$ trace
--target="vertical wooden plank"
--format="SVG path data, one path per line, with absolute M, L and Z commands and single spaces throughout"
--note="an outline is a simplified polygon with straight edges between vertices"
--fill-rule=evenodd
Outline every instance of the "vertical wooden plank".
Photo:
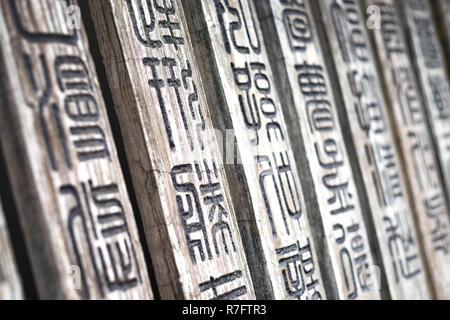
M 24 299 L 21 281 L 14 258 L 8 230 L 5 219 L 2 206 L 0 204 L 0 300 L 17 300 Z
M 444 56 L 446 61 L 447 69 L 447 76 L 450 76 L 450 0 L 431 0 L 432 9 L 434 14 L 435 22 L 437 26 L 441 41 L 444 52 Z
M 1 97 L 2 107 L 0 111 L 1 141 L 12 183 L 13 191 L 25 236 L 40 297 L 46 299 L 151 299 L 152 293 L 132 211 L 107 118 L 105 107 L 89 52 L 86 37 L 81 20 L 74 20 L 79 9 L 73 1 L 26 0 L 22 1 L 7 0 L 0 3 L 1 62 Z
M 322 216 L 323 228 L 327 239 L 319 244 L 326 245 L 332 262 L 328 268 L 332 269 L 336 281 L 340 299 L 380 299 L 380 291 L 370 285 L 369 280 L 375 264 L 370 245 L 348 154 L 339 121 L 335 98 L 319 41 L 319 34 L 312 14 L 310 1 L 264 1 L 254 1 L 257 8 L 274 75 L 274 83 L 280 94 L 280 103 L 289 120 L 288 132 L 295 147 L 295 155 L 299 164 L 307 162 L 309 167 L 302 167 L 303 172 L 310 170 L 319 208 Z M 303 140 L 304 148 L 297 142 Z
M 342 103 L 338 103 L 340 119 L 343 127 L 348 127 L 346 139 L 352 159 L 355 176 L 360 177 L 358 187 L 366 191 L 366 197 L 362 202 L 368 205 L 366 212 L 373 224 L 373 231 L 371 238 L 380 252 L 384 267 L 383 272 L 387 278 L 392 299 L 428 299 L 430 295 L 416 231 L 413 219 L 413 213 L 392 131 L 386 103 L 382 92 L 380 78 L 377 72 L 372 49 L 365 26 L 366 22 L 357 0 L 327 0 L 314 2 L 317 21 L 321 21 L 323 28 L 318 36 L 329 59 L 328 64 L 333 83 L 338 93 L 337 97 L 342 97 Z
M 180 1 L 157 2 L 137 0 L 121 1 L 113 0 L 89 1 L 99 42 L 123 135 L 132 176 L 150 250 L 161 297 L 167 299 L 255 299 L 251 280 L 217 141 L 214 135 L 207 103 L 189 37 L 186 31 L 183 12 Z
M 241 227 L 251 271 L 256 287 L 261 287 L 263 281 L 268 281 L 275 299 L 297 298 L 325 298 L 323 288 L 325 285 L 327 297 L 336 299 L 342 296 L 343 280 L 336 268 L 336 256 L 326 240 L 331 235 L 322 231 L 320 211 L 314 198 L 305 205 L 305 197 L 316 192 L 312 180 L 300 180 L 294 155 L 302 150 L 295 150 L 292 146 L 281 104 L 257 18 L 253 2 L 238 0 L 194 1 L 183 1 L 191 34 L 211 107 L 215 126 L 222 131 L 232 130 L 237 139 L 237 147 L 241 161 L 227 162 L 227 175 L 233 191 L 233 197 L 238 207 L 244 208 L 245 203 L 251 203 L 252 207 L 240 212 Z M 299 268 L 302 272 L 303 281 L 285 278 L 289 268 Z M 309 170 L 307 161 L 297 167 L 300 171 Z M 246 189 L 249 193 L 251 200 L 246 200 Z M 309 255 L 305 250 L 307 245 L 311 246 Z M 313 261 L 308 261 L 305 257 L 310 257 Z M 319 271 L 319 262 L 323 265 Z
M 426 124 L 424 100 L 414 73 L 413 65 L 408 52 L 406 40 L 398 8 L 394 0 L 365 0 L 365 6 L 374 5 L 379 9 L 381 20 L 381 27 L 370 32 L 373 42 L 378 54 L 378 69 L 384 80 L 384 90 L 390 106 L 389 111 L 398 143 L 400 147 L 402 160 L 406 169 L 406 174 L 409 178 L 408 183 L 416 210 L 416 221 L 422 241 L 424 255 L 426 256 L 433 286 L 437 297 L 443 299 L 449 298 L 450 289 L 449 212 L 444 193 L 443 184 L 438 172 L 439 168 L 438 161 L 435 156 L 431 135 Z
M 446 66 L 435 25 L 432 16 L 430 5 L 428 1 L 420 0 L 402 1 L 402 15 L 405 20 L 406 32 L 408 38 L 411 45 L 412 58 L 415 65 L 418 79 L 421 86 L 427 113 L 430 128 L 433 135 L 441 165 L 442 172 L 447 189 L 447 195 L 450 199 L 450 129 L 449 125 L 450 121 L 450 87 L 446 70 Z

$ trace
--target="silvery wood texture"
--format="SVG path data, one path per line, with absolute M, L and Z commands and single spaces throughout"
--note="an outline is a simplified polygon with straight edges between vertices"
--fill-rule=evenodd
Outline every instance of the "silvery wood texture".
M 419 83 L 415 75 L 413 63 L 409 51 L 405 32 L 400 13 L 400 8 L 395 0 L 368 0 L 361 3 L 366 6 L 375 5 L 380 9 L 381 24 L 379 29 L 370 30 L 371 39 L 376 50 L 378 70 L 383 77 L 383 87 L 389 107 L 389 112 L 393 125 L 396 141 L 399 145 L 400 153 L 408 178 L 408 187 L 412 196 L 416 223 L 423 250 L 423 254 L 426 259 L 431 282 L 434 292 L 434 296 L 441 299 L 449 298 L 450 282 L 450 257 L 449 212 L 444 189 L 444 185 L 439 172 L 439 163 L 436 157 L 431 134 L 427 125 L 424 95 L 421 94 Z
M 447 76 L 450 77 L 450 0 L 432 0 L 430 1 L 434 15 L 434 20 L 436 24 L 440 38 L 444 53 L 447 69 Z
M 392 129 L 392 122 L 388 115 L 388 105 L 382 91 L 380 77 L 377 71 L 371 44 L 369 40 L 366 25 L 376 27 L 374 18 L 367 20 L 357 0 L 326 0 L 313 3 L 318 24 L 322 27 L 318 36 L 326 53 L 329 69 L 337 96 L 342 100 L 338 103 L 340 118 L 344 132 L 355 174 L 359 183 L 359 188 L 363 193 L 366 217 L 372 227 L 370 237 L 382 260 L 382 273 L 387 279 L 391 299 L 395 300 L 428 299 L 430 294 L 418 237 L 414 223 L 414 207 L 410 205 L 412 200 L 406 186 L 406 180 Z
M 322 259 L 323 270 L 335 278 L 339 299 L 379 299 L 381 295 L 388 296 L 386 285 L 379 278 L 384 272 L 379 272 L 380 264 L 373 256 L 363 212 L 352 169 L 352 161 L 347 151 L 345 140 L 352 137 L 344 137 L 339 120 L 343 116 L 337 105 L 337 98 L 334 92 L 319 39 L 317 24 L 313 18 L 310 1 L 264 1 L 253 1 L 258 12 L 264 38 L 274 73 L 274 83 L 280 94 L 280 100 L 288 125 L 288 131 L 295 150 L 295 157 L 300 168 L 301 181 L 313 179 L 310 187 L 315 193 L 323 224 L 314 226 L 323 229 L 324 238 L 317 237 L 316 242 L 320 244 L 320 248 L 327 248 L 323 255 L 329 255 L 331 263 Z
M 433 18 L 429 1 L 419 0 L 402 1 L 401 14 L 404 20 L 408 42 L 411 46 L 412 58 L 419 83 L 422 90 L 430 128 L 433 136 L 441 166 L 443 176 L 447 192 L 447 197 L 450 197 L 450 130 L 449 126 L 450 118 L 450 88 L 444 55 L 435 24 Z
M 9 235 L 8 227 L 5 220 L 3 209 L 0 204 L 0 300 L 19 300 L 24 298 L 22 284 L 15 260 L 11 242 Z
M 253 2 L 237 0 L 218 1 L 183 1 L 193 43 L 210 104 L 213 109 L 213 122 L 220 131 L 230 130 L 236 138 L 236 146 L 241 160 L 227 165 L 227 174 L 237 207 L 246 209 L 240 211 L 241 229 L 257 296 L 279 299 L 295 298 L 300 299 L 325 297 L 325 286 L 328 299 L 338 299 L 338 293 L 326 239 L 327 235 L 323 233 L 319 208 L 313 198 L 305 202 L 305 197 L 315 197 L 317 190 L 312 180 L 301 180 L 299 171 L 309 170 L 308 166 L 296 164 L 294 154 L 301 151 L 294 148 L 278 90 L 269 60 Z M 245 196 L 249 191 L 250 199 Z M 321 243 L 315 241 L 321 238 Z
M 1 47 L 0 64 L 2 80 L 0 86 L 2 107 L 0 113 L 1 143 L 12 186 L 12 190 L 25 238 L 39 297 L 43 299 L 152 299 L 152 294 L 132 209 L 119 163 L 95 69 L 88 48 L 85 32 L 81 20 L 73 20 L 78 7 L 71 1 L 28 0 L 18 1 L 10 0 L 0 2 L 0 36 Z
M 150 251 L 160 294 L 162 299 L 254 299 L 254 292 L 226 178 L 218 142 L 215 137 L 200 75 L 186 29 L 181 1 L 96 0 L 89 3 L 117 115 L 119 119 L 128 161 Z

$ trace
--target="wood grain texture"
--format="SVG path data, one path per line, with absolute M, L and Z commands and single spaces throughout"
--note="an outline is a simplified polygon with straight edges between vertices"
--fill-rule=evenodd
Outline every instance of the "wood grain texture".
M 450 129 L 449 125 L 450 121 L 450 87 L 446 70 L 446 64 L 442 48 L 433 19 L 429 1 L 420 0 L 402 1 L 402 15 L 405 20 L 406 32 L 408 38 L 411 45 L 412 57 L 418 79 L 422 90 L 430 127 L 432 132 L 441 166 L 448 197 L 450 198 Z
M 254 299 L 254 292 L 227 182 L 218 143 L 215 137 L 204 91 L 185 25 L 181 1 L 96 0 L 89 2 L 108 77 L 126 148 L 127 156 L 157 279 L 160 294 L 163 299 Z
M 434 14 L 434 20 L 436 24 L 444 52 L 444 57 L 446 62 L 447 70 L 447 76 L 450 76 L 450 0 L 431 0 L 432 9 Z
M 318 209 L 305 205 L 304 194 L 305 188 L 314 188 L 300 181 L 292 147 L 279 97 L 252 1 L 233 0 L 201 1 L 183 1 L 196 54 L 212 111 L 215 128 L 221 131 L 231 130 L 236 137 L 238 153 L 241 161 L 227 161 L 227 175 L 236 205 L 239 209 L 239 220 L 250 268 L 258 298 L 297 299 L 337 298 L 334 279 L 324 278 L 318 264 L 329 261 L 329 256 L 322 256 L 316 251 L 319 247 L 311 234 L 318 237 L 324 233 L 312 231 L 307 211 L 314 212 L 316 220 L 320 218 Z M 324 287 L 330 287 L 326 297 Z M 324 263 L 328 269 L 332 265 Z
M 357 0 L 326 0 L 324 1 L 315 1 L 317 17 L 324 27 L 323 32 L 317 35 L 325 49 L 326 57 L 331 57 L 328 61 L 329 70 L 332 75 L 332 83 L 336 84 L 337 96 L 342 98 L 342 103 L 338 103 L 340 118 L 344 132 L 351 160 L 360 190 L 364 190 L 362 198 L 363 207 L 370 224 L 373 224 L 371 238 L 381 256 L 384 267 L 382 271 L 387 279 L 391 298 L 395 300 L 429 299 L 430 295 L 416 231 L 413 219 L 413 212 L 393 135 L 387 108 L 381 87 L 380 77 L 377 72 L 372 49 L 366 29 L 366 21 Z
M 372 30 L 371 35 L 378 54 L 378 70 L 383 76 L 385 94 L 388 100 L 389 114 L 392 120 L 397 142 L 401 150 L 400 154 L 405 167 L 408 178 L 408 186 L 414 202 L 418 229 L 431 278 L 435 296 L 441 299 L 448 299 L 450 287 L 450 263 L 449 212 L 443 187 L 443 182 L 440 178 L 438 161 L 436 157 L 431 135 L 426 123 L 426 114 L 424 100 L 414 73 L 414 67 L 408 52 L 405 32 L 396 2 L 391 0 L 366 0 L 365 5 L 376 5 L 380 8 L 381 18 L 381 28 Z
M 0 2 L 1 62 L 1 97 L 2 107 L 0 112 L 1 140 L 15 200 L 24 232 L 39 296 L 44 299 L 152 299 L 152 293 L 132 211 L 111 133 L 102 96 L 81 21 L 74 21 L 77 3 L 69 1 L 29 0 L 17 1 L 9 0 Z
M 20 300 L 24 298 L 21 280 L 19 275 L 11 245 L 8 229 L 5 219 L 3 210 L 0 204 L 0 300 Z
M 325 238 L 318 239 L 320 247 L 326 247 L 332 263 L 323 268 L 334 273 L 339 299 L 380 299 L 380 293 L 376 277 L 372 273 L 375 263 L 368 237 L 357 190 L 338 116 L 336 101 L 320 44 L 318 30 L 312 14 L 310 1 L 253 1 L 257 7 L 265 41 L 274 72 L 274 80 L 280 94 L 280 100 L 284 113 L 288 119 L 288 132 L 295 147 L 295 155 L 299 164 L 308 163 L 308 167 L 301 167 L 303 175 L 309 169 L 313 183 L 309 187 L 314 189 L 322 219 Z M 302 138 L 304 147 L 299 142 Z

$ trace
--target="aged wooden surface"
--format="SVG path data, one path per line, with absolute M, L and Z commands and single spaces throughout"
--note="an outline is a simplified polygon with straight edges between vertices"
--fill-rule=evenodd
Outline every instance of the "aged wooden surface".
M 220 132 L 230 131 L 236 138 L 240 161 L 227 161 L 226 170 L 236 207 L 240 209 L 238 218 L 255 287 L 257 298 L 294 299 L 312 299 L 325 298 L 324 285 L 334 286 L 333 279 L 322 279 L 318 261 L 323 262 L 329 257 L 318 257 L 306 211 L 314 209 L 305 205 L 303 189 L 313 187 L 300 182 L 287 129 L 256 14 L 252 1 L 234 0 L 200 1 L 183 1 L 191 35 L 207 93 L 209 104 L 212 109 L 213 123 Z M 230 147 L 227 143 L 227 160 L 234 160 L 230 153 Z M 316 217 L 320 218 L 316 209 Z
M 402 12 L 407 28 L 407 36 L 410 40 L 413 59 L 416 69 L 417 74 L 424 98 L 428 117 L 429 125 L 435 141 L 448 196 L 450 197 L 450 91 L 450 87 L 442 48 L 433 19 L 429 1 L 421 0 L 415 0 L 413 1 L 402 1 Z
M 2 107 L 0 111 L 1 141 L 16 203 L 25 235 L 39 296 L 45 299 L 151 299 L 152 293 L 133 215 L 107 118 L 105 107 L 96 76 L 81 21 L 73 21 L 77 7 L 70 7 L 75 3 L 67 1 L 31 0 L 16 1 L 10 0 L 0 2 L 1 76 L 1 97 Z
M 21 281 L 14 258 L 8 230 L 1 205 L 0 206 L 0 300 L 15 300 L 24 299 Z
M 128 159 L 150 250 L 162 299 L 254 299 L 254 292 L 224 170 L 218 143 L 215 137 L 204 91 L 185 25 L 181 1 L 170 1 L 157 2 L 137 0 L 98 0 L 89 2 L 109 80 L 124 139 Z
M 437 298 L 444 299 L 450 297 L 450 255 L 449 212 L 443 188 L 443 182 L 438 174 L 439 166 L 435 154 L 431 136 L 426 123 L 424 100 L 414 73 L 413 65 L 408 52 L 404 31 L 395 0 L 365 0 L 365 6 L 376 5 L 380 9 L 381 17 L 381 29 L 373 29 L 370 33 L 378 54 L 378 70 L 383 76 L 385 94 L 390 105 L 389 114 L 392 120 L 396 138 L 401 150 L 400 154 L 405 167 L 408 178 L 408 186 L 414 203 L 416 216 L 416 223 L 422 243 L 424 255 L 427 259 L 429 271 L 431 275 L 432 283 Z
M 325 238 L 319 239 L 321 247 L 326 247 L 332 263 L 325 268 L 334 275 L 340 299 L 380 299 L 379 283 L 372 287 L 379 279 L 371 279 L 373 268 L 375 264 L 368 238 L 354 178 L 338 118 L 338 112 L 329 77 L 320 45 L 316 24 L 313 20 L 310 1 L 264 1 L 254 1 L 257 8 L 264 37 L 274 72 L 274 80 L 280 94 L 281 105 L 288 121 L 288 132 L 295 147 L 295 156 L 303 174 L 309 169 L 314 183 L 308 187 L 314 189 L 321 214 Z M 309 167 L 300 165 L 307 162 Z
M 441 41 L 447 66 L 448 77 L 450 77 L 450 0 L 430 0 L 434 14 L 434 20 L 437 26 Z
M 359 183 L 358 187 L 366 191 L 366 197 L 361 197 L 364 211 L 373 225 L 371 237 L 381 255 L 384 267 L 382 273 L 387 277 L 391 299 L 428 299 L 430 295 L 416 231 L 413 219 L 413 213 L 392 131 L 387 109 L 366 28 L 366 21 L 357 0 L 325 0 L 323 1 L 312 1 L 316 6 L 317 19 L 320 19 L 324 28 L 317 36 L 322 43 L 329 61 L 329 69 L 332 76 L 332 83 L 336 84 L 337 96 L 342 98 L 342 103 L 338 103 L 340 119 L 343 127 L 349 128 L 346 139 L 355 174 Z

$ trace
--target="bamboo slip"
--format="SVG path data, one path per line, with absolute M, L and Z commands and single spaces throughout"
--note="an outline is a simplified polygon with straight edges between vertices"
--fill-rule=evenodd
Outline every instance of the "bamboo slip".
M 162 299 L 254 299 L 255 295 L 224 170 L 218 142 L 215 137 L 198 67 L 192 53 L 191 42 L 186 30 L 181 1 L 101 0 L 89 2 L 108 79 L 122 131 L 128 161 L 150 251 L 160 294 Z
M 19 300 L 24 298 L 21 281 L 15 261 L 9 236 L 9 234 L 4 215 L 3 209 L 0 204 L 0 300 Z
M 248 256 L 263 250 L 267 266 L 250 266 L 260 275 L 268 275 L 277 298 L 292 297 L 303 298 L 303 294 L 310 294 L 310 277 L 305 277 L 307 291 L 303 290 L 301 281 L 297 281 L 297 291 L 293 281 L 283 283 L 285 259 L 295 253 L 297 239 L 301 239 L 298 245 L 302 248 L 305 239 L 316 247 L 319 258 L 315 265 L 321 264 L 322 279 L 329 299 L 348 298 L 379 298 L 377 290 L 370 292 L 366 286 L 368 277 L 367 269 L 373 262 L 356 193 L 343 146 L 328 134 L 321 134 L 320 129 L 307 135 L 297 129 L 299 124 L 297 119 L 293 124 L 286 109 L 281 108 L 283 99 L 279 99 L 279 93 L 286 95 L 288 91 L 278 92 L 277 79 L 273 76 L 252 1 L 218 1 L 185 1 L 185 10 L 198 60 L 202 62 L 202 74 L 210 104 L 215 109 L 213 113 L 216 126 L 223 129 L 234 128 L 237 139 L 237 145 L 242 160 L 245 182 L 253 200 L 253 212 L 246 212 L 242 219 L 248 222 L 253 214 L 261 243 L 249 245 Z M 311 60 L 292 70 L 292 74 L 303 76 L 306 91 L 310 91 L 312 101 L 316 90 L 324 90 L 322 70 L 316 55 L 311 53 Z M 243 184 L 231 173 L 236 169 L 231 167 L 228 174 L 237 204 L 241 201 Z M 295 164 L 296 153 L 306 153 L 313 156 Z M 308 142 L 306 149 L 297 149 L 299 138 Z M 297 174 L 297 165 L 300 171 L 308 171 L 310 176 Z M 307 129 L 306 116 L 302 114 L 302 123 Z M 317 79 L 320 88 L 313 86 Z M 317 50 L 312 44 L 310 50 Z M 305 207 L 305 195 L 308 199 Z
M 392 131 L 391 121 L 388 116 L 388 110 L 382 90 L 380 78 L 377 72 L 372 49 L 366 28 L 366 21 L 357 0 L 326 0 L 324 1 L 309 1 L 314 7 L 318 24 L 323 27 L 317 35 L 321 42 L 326 56 L 330 57 L 328 65 L 337 96 L 342 98 L 338 108 L 342 127 L 350 129 L 345 131 L 348 148 L 359 189 L 364 191 L 362 201 L 367 220 L 372 227 L 370 237 L 382 259 L 383 265 L 382 272 L 386 276 L 391 298 L 395 300 L 429 299 L 430 295 L 423 259 L 420 252 L 419 241 L 414 224 L 414 213 L 410 205 L 411 199 L 407 192 L 406 185 Z
M 430 5 L 429 1 L 418 0 L 402 2 L 402 14 L 407 29 L 407 36 L 410 41 L 414 65 L 416 66 L 417 77 L 421 86 L 430 127 L 432 132 L 441 166 L 448 197 L 450 198 L 450 129 L 449 125 L 450 121 L 450 86 L 444 58 L 443 51 L 432 16 Z
M 434 20 L 436 23 L 440 37 L 443 49 L 447 67 L 447 76 L 450 77 L 450 0 L 432 0 L 431 3 L 434 14 Z
M 77 2 L 65 1 L 4 0 L 0 2 L 1 80 L 0 86 L 2 107 L 0 111 L 1 142 L 16 204 L 24 233 L 39 297 L 45 299 L 152 299 L 152 293 L 132 211 L 109 125 L 103 100 L 81 20 L 76 18 Z
M 379 264 L 373 257 L 355 183 L 338 116 L 335 98 L 321 48 L 317 28 L 312 16 L 310 1 L 253 1 L 258 12 L 263 33 L 274 72 L 274 81 L 280 94 L 280 102 L 288 122 L 288 132 L 294 145 L 295 155 L 298 164 L 306 163 L 309 167 L 301 165 L 303 176 L 308 169 L 311 175 L 318 205 L 321 215 L 325 238 L 317 240 L 331 258 L 331 264 L 325 266 L 335 279 L 339 299 L 379 299 L 382 294 L 387 294 L 387 287 L 380 293 L 381 283 L 375 271 L 381 271 Z
M 371 39 L 378 54 L 378 70 L 383 77 L 385 94 L 389 107 L 389 115 L 393 123 L 393 127 L 408 180 L 408 187 L 413 200 L 416 214 L 415 218 L 426 259 L 435 296 L 439 299 L 450 299 L 450 259 L 449 212 L 443 187 L 443 182 L 440 178 L 438 161 L 435 156 L 435 152 L 430 133 L 426 123 L 424 100 L 414 73 L 413 65 L 409 56 L 403 27 L 399 13 L 394 1 L 367 0 L 363 3 L 367 6 L 375 5 L 379 8 L 381 20 L 380 28 L 371 30 Z

